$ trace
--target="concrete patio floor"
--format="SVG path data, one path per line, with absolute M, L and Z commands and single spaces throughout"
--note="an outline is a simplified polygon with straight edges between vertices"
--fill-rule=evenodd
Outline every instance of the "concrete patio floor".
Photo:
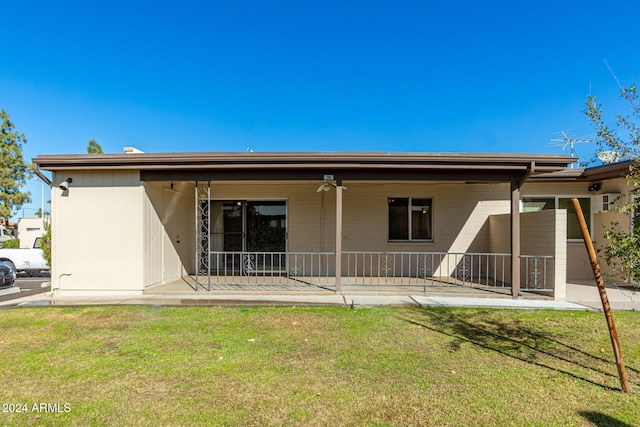
M 234 294 L 268 295 L 273 294 L 300 295 L 336 295 L 335 285 L 327 283 L 314 283 L 310 280 L 283 281 L 278 278 L 271 280 L 267 278 L 255 283 L 218 284 L 213 281 L 209 284 L 206 277 L 200 279 L 198 285 L 194 276 L 186 276 L 181 279 L 147 288 L 143 293 L 149 296 L 154 295 L 211 296 Z M 425 282 L 409 279 L 413 282 L 405 283 L 365 285 L 361 284 L 342 284 L 340 295 L 350 295 L 407 296 L 411 295 L 432 296 L 493 298 L 512 299 L 510 287 L 486 287 L 454 284 L 433 280 L 429 280 Z M 534 300 L 550 300 L 554 298 L 547 292 L 536 293 L 522 291 L 522 298 Z
M 218 306 L 299 305 L 360 307 L 373 306 L 472 307 L 536 309 L 587 310 L 601 311 L 602 306 L 597 288 L 593 282 L 576 282 L 567 284 L 567 298 L 563 301 L 556 301 L 550 296 L 523 291 L 521 299 L 513 299 L 508 288 L 495 289 L 446 286 L 438 287 L 382 287 L 344 286 L 341 294 L 327 288 L 303 286 L 296 287 L 269 285 L 258 285 L 225 287 L 209 291 L 201 289 L 196 292 L 193 279 L 186 278 L 147 289 L 143 295 L 131 297 L 54 297 L 47 293 L 1 303 L 0 306 L 58 306 L 91 305 Z M 640 297 L 632 287 L 607 284 L 607 295 L 613 310 L 640 310 Z

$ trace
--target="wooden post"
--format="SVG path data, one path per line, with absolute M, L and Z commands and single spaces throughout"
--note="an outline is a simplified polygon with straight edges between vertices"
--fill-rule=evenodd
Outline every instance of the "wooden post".
M 518 182 L 512 182 L 511 185 L 511 242 L 510 246 L 511 256 L 511 278 L 512 298 L 515 299 L 520 297 L 520 215 L 520 190 Z
M 622 390 L 626 393 L 631 393 L 631 389 L 627 377 L 620 345 L 614 320 L 604 283 L 600 270 L 596 255 L 581 207 L 577 198 L 573 198 L 572 201 L 582 233 L 584 241 L 592 267 L 594 275 L 600 296 L 608 327 L 615 357 L 621 386 Z
M 341 282 L 342 241 L 342 195 L 343 189 L 341 180 L 338 180 L 336 186 L 336 226 L 335 259 L 335 276 L 336 292 L 340 293 L 342 291 Z

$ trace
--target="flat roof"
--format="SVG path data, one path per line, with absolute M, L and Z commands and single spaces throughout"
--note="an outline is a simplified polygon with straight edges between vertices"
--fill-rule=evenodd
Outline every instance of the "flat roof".
M 548 171 L 560 170 L 577 159 L 564 155 L 523 154 L 468 153 L 384 152 L 202 152 L 189 152 L 187 153 L 145 153 L 123 154 L 64 154 L 40 155 L 33 159 L 34 164 L 38 164 L 40 169 L 53 171 L 58 170 L 123 169 L 154 169 L 159 167 L 174 169 L 192 169 L 243 166 L 320 166 L 331 165 L 347 167 L 356 167 L 360 165 L 369 167 L 382 166 L 401 166 L 405 165 L 422 166 L 453 167 L 461 165 L 475 167 L 489 167 L 526 168 L 534 161 L 537 170 Z
M 533 154 L 473 153 L 389 152 L 187 152 L 183 153 L 82 154 L 64 154 L 40 155 L 32 160 L 37 173 L 41 170 L 54 171 L 129 170 L 140 170 L 142 179 L 148 181 L 175 180 L 272 180 L 281 179 L 285 180 L 302 179 L 322 180 L 326 174 L 334 174 L 336 180 L 370 180 L 374 179 L 393 180 L 440 180 L 498 182 L 520 181 L 532 174 L 550 173 L 562 170 L 577 159 L 564 155 Z

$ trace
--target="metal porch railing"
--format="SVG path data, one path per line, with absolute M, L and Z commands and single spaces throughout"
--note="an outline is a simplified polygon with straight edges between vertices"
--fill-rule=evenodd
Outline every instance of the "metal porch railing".
M 459 286 L 497 288 L 510 288 L 511 264 L 511 254 L 501 253 L 406 252 L 359 252 L 349 251 L 343 253 L 343 284 L 357 286 L 420 286 L 424 289 L 430 287 Z M 520 290 L 549 292 L 553 292 L 553 284 L 550 278 L 552 256 L 521 255 L 521 270 L 525 279 Z
M 209 273 L 202 270 L 201 274 L 206 275 L 199 285 L 209 289 L 213 285 L 233 285 L 320 286 L 335 288 L 333 271 L 335 267 L 335 254 L 326 252 L 222 252 L 214 251 L 209 253 L 208 265 L 210 266 Z
M 359 287 L 420 288 L 453 286 L 461 287 L 511 288 L 511 255 L 506 253 L 399 252 L 384 252 L 344 251 L 342 257 L 341 286 Z M 335 290 L 335 254 L 330 252 L 233 252 L 211 251 L 206 259 L 209 269 L 200 270 L 196 288 L 211 290 L 211 286 L 244 285 L 263 286 L 268 285 L 292 287 L 309 286 Z M 520 264 L 522 280 L 521 291 L 553 292 L 554 284 L 552 277 L 554 265 L 552 256 L 521 255 Z

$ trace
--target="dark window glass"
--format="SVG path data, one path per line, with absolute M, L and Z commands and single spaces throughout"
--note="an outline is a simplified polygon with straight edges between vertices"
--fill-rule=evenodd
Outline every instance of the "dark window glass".
M 433 238 L 432 225 L 432 199 L 389 198 L 389 240 L 430 240 Z
M 558 203 L 558 209 L 567 209 L 567 239 L 583 239 L 582 234 L 572 202 L 570 198 L 559 198 Z M 591 198 L 578 198 L 587 225 L 587 229 L 591 231 L 591 226 L 590 222 L 591 216 Z
M 555 209 L 555 197 L 523 197 L 522 200 L 523 208 L 523 212 L 535 212 L 543 210 L 550 210 Z
M 411 227 L 412 229 L 411 240 L 423 240 L 432 239 L 431 203 L 431 199 L 411 199 Z
M 389 240 L 409 240 L 409 219 L 408 214 L 409 202 L 409 198 L 389 198 L 388 202 L 389 204 Z

